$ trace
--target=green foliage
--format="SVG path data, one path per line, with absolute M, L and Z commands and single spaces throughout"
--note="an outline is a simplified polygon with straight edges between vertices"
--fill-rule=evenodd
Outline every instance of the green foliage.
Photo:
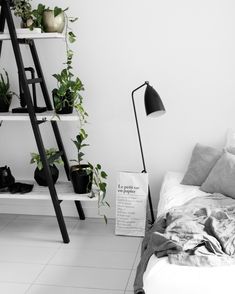
M 98 193 L 98 211 L 99 215 L 103 216 L 106 223 L 107 223 L 107 218 L 105 214 L 101 214 L 100 210 L 101 208 L 106 206 L 110 207 L 110 205 L 106 200 L 106 192 L 107 186 L 106 179 L 107 181 L 107 176 L 106 172 L 102 170 L 102 168 L 100 164 L 98 164 L 95 166 L 88 162 L 88 164 L 90 168 L 93 173 L 93 183 L 97 188 L 99 192 Z
M 82 101 L 83 99 L 79 92 L 84 90 L 84 87 L 79 77 L 74 77 L 74 75 L 71 70 L 72 68 L 71 64 L 72 60 L 72 57 L 69 57 L 69 62 L 67 63 L 67 67 L 63 69 L 62 70 L 59 74 L 53 74 L 53 76 L 57 81 L 57 88 L 53 90 L 54 95 L 55 109 L 60 111 L 66 102 L 69 106 L 73 106 L 78 112 L 80 115 L 80 119 L 84 121 L 86 120 L 87 114 L 84 110 L 82 105 Z
M 32 26 L 31 24 L 30 29 L 39 28 L 41 28 L 42 31 L 45 31 L 43 24 L 43 13 L 46 11 L 50 11 L 52 10 L 54 13 L 54 17 L 55 17 L 64 12 L 68 10 L 70 8 L 63 9 L 59 7 L 55 6 L 54 8 L 47 7 L 44 5 L 40 3 L 41 4 L 38 4 L 37 8 L 32 10 L 32 13 L 31 13 L 33 21 Z M 68 38 L 70 37 L 68 36 L 67 36 Z
M 76 162 L 80 165 L 83 159 L 84 154 L 85 155 L 81 150 L 83 148 L 90 145 L 83 142 L 87 139 L 88 135 L 84 129 L 80 129 L 80 131 L 78 135 L 77 135 L 75 140 L 72 140 L 75 146 L 76 146 L 77 152 L 77 159 L 75 160 L 71 160 Z
M 54 17 L 55 17 L 62 13 L 65 13 L 66 20 L 66 37 L 70 43 L 71 43 L 75 42 L 76 38 L 75 34 L 72 31 L 68 24 L 69 22 L 74 23 L 78 18 L 71 17 L 67 16 L 66 11 L 68 11 L 69 7 L 62 9 L 61 7 L 55 6 L 54 8 L 46 7 L 43 3 L 39 3 L 37 7 L 38 8 L 32 9 L 31 1 L 33 0 L 13 0 L 13 7 L 12 7 L 15 16 L 21 17 L 24 22 L 25 22 L 29 19 L 33 20 L 29 27 L 32 31 L 35 28 L 41 28 L 42 31 L 45 31 L 43 25 L 43 15 L 44 11 L 51 11 L 51 9 L 54 13 Z
M 49 148 L 51 149 L 45 149 L 46 156 L 48 161 L 49 165 L 59 164 L 63 164 L 63 162 L 61 156 L 61 152 L 60 152 L 54 148 Z M 36 163 L 37 166 L 39 170 L 42 170 L 43 166 L 40 155 L 37 153 L 31 153 L 31 160 L 30 162 L 31 164 Z
M 4 79 L 2 72 L 0 75 L 0 94 L 1 96 L 5 96 L 9 94 L 10 87 L 9 78 L 8 74 L 4 68 L 4 70 L 6 78 Z
M 32 17 L 32 11 L 31 0 L 14 0 L 13 3 L 13 5 L 14 15 L 22 18 L 23 21 L 25 21 Z
M 43 32 L 44 31 L 43 24 L 43 13 L 45 10 L 45 5 L 41 4 L 38 4 L 37 8 L 32 11 L 33 23 L 30 27 L 30 29 L 39 28 L 41 28 Z
M 15 96 L 15 93 L 11 91 L 10 90 L 10 86 L 9 77 L 7 72 L 4 68 L 3 70 L 5 74 L 5 79 L 2 72 L 1 74 L 0 72 L 0 96 L 4 101 L 6 104 L 10 104 L 13 93 Z
M 76 38 L 75 34 L 71 30 L 65 34 L 69 37 L 66 40 L 66 62 L 64 63 L 66 66 L 61 72 L 57 74 L 53 74 L 53 76 L 57 81 L 57 88 L 52 91 L 57 94 L 54 96 L 55 108 L 57 111 L 62 109 L 63 106 L 66 102 L 69 106 L 73 106 L 77 111 L 79 115 L 81 125 L 85 124 L 88 114 L 84 109 L 82 103 L 83 105 L 83 98 L 80 94 L 80 90 L 81 91 L 85 90 L 83 84 L 79 77 L 75 77 L 72 70 L 73 70 L 72 64 L 73 58 L 73 51 L 69 47 L 67 42 L 71 43 L 75 42 Z M 78 18 L 73 18 L 73 23 L 76 19 Z

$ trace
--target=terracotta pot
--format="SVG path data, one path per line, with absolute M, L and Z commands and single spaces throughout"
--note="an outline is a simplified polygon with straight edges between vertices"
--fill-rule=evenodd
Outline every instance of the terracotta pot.
M 47 181 L 47 179 L 44 172 L 44 169 L 40 170 L 37 168 L 36 167 L 34 174 L 34 178 L 38 185 L 43 186 L 48 186 Z M 55 184 L 57 180 L 59 175 L 59 171 L 57 167 L 54 164 L 53 166 L 49 166 L 51 171 L 53 182 Z
M 65 17 L 64 12 L 61 13 L 55 17 L 54 16 L 54 11 L 52 10 L 47 10 L 43 12 L 43 20 L 42 18 L 43 25 L 45 32 L 55 32 L 62 33 L 64 29 L 65 25 Z
M 70 172 L 71 179 L 75 193 L 80 194 L 91 193 L 92 181 L 93 174 L 89 168 L 89 173 L 88 171 L 89 165 L 83 164 L 81 165 L 76 165 L 71 167 Z

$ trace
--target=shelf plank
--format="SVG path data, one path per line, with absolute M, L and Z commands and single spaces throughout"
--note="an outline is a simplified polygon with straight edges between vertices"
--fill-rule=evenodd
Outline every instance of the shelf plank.
M 36 114 L 38 122 L 39 121 L 79 121 L 79 117 L 75 110 L 72 114 L 63 114 L 55 115 L 54 111 L 47 111 L 45 112 Z M 0 112 L 0 121 L 28 121 L 30 120 L 29 115 L 28 113 L 13 113 L 9 112 L 3 113 L 5 112 Z
M 36 33 L 30 32 L 32 33 L 17 33 L 17 38 L 20 39 L 65 39 L 65 36 L 63 34 L 59 33 Z M 10 34 L 6 32 L 2 33 L 0 33 L 0 40 L 10 40 Z
M 97 196 L 92 198 L 88 197 L 92 194 L 91 193 L 85 194 L 75 194 L 73 190 L 72 183 L 70 182 L 56 182 L 55 186 L 59 200 L 68 201 L 76 201 L 74 200 L 83 201 L 88 201 L 90 202 L 99 200 Z M 34 184 L 33 190 L 29 193 L 23 194 L 15 193 L 17 194 L 12 194 L 8 192 L 0 192 L 0 199 L 14 199 L 35 200 L 51 200 L 51 199 L 48 187 L 39 186 L 34 182 L 30 182 Z M 23 180 L 20 182 L 29 183 L 29 181 L 23 181 Z

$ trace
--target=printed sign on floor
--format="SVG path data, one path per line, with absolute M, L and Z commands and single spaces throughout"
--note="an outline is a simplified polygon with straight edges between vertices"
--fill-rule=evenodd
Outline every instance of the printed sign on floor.
M 116 196 L 116 220 L 115 233 L 118 235 L 141 236 L 144 236 L 145 232 L 146 216 L 146 210 L 148 190 L 148 173 L 119 172 L 118 174 Z

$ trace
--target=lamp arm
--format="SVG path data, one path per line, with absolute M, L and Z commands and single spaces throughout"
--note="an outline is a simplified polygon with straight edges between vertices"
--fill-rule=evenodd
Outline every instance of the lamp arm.
M 134 94 L 134 92 L 135 92 L 144 86 L 149 84 L 148 80 L 147 82 L 146 80 L 145 83 L 141 85 L 132 91 L 132 98 Z
M 138 124 L 137 115 L 134 99 L 134 92 L 146 85 L 148 85 L 148 84 L 147 80 L 146 82 L 132 91 L 132 99 L 134 112 L 136 124 L 138 136 L 140 147 L 141 154 L 143 166 L 143 171 L 141 172 L 146 172 L 146 168 L 144 156 L 143 151 L 142 143 L 140 135 L 139 125 Z

